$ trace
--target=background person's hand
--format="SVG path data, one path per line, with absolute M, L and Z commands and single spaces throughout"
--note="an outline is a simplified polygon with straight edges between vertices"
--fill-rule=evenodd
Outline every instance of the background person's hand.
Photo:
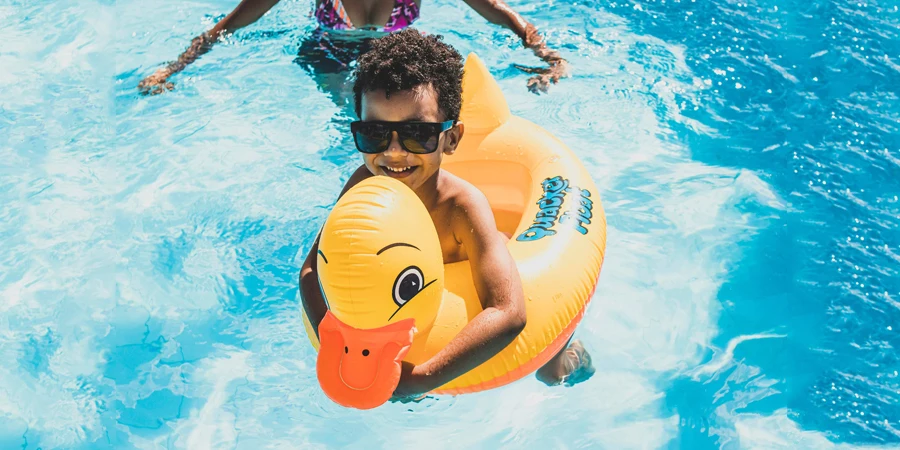
M 202 55 L 209 51 L 217 39 L 213 36 L 218 36 L 218 33 L 203 33 L 193 39 L 187 50 L 175 61 L 162 68 L 158 69 L 155 73 L 147 77 L 138 84 L 138 88 L 142 93 L 153 95 L 169 91 L 174 89 L 174 84 L 168 81 L 168 78 L 184 69 L 188 65 L 194 62 Z
M 535 55 L 548 64 L 548 67 L 531 67 L 516 65 L 514 66 L 527 73 L 536 74 L 529 78 L 527 84 L 529 90 L 534 93 L 546 93 L 550 84 L 556 84 L 560 78 L 568 77 L 570 75 L 568 62 L 560 56 L 559 52 L 551 49 L 547 47 L 545 42 L 533 25 L 529 24 L 526 28 L 525 37 L 523 43 L 526 47 L 531 49 Z
M 168 77 L 171 75 L 171 71 L 166 67 L 158 70 L 153 74 L 145 78 L 138 84 L 138 88 L 142 94 L 156 95 L 174 89 L 174 84 L 168 81 Z
M 535 75 L 528 78 L 527 85 L 529 91 L 538 94 L 547 92 L 550 84 L 556 84 L 560 78 L 564 78 L 569 76 L 568 64 L 566 60 L 560 58 L 559 60 L 548 67 L 530 67 L 515 64 L 515 67 L 524 72 Z

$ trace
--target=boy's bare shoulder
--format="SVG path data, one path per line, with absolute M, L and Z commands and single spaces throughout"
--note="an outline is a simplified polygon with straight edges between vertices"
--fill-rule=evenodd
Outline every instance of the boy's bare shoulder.
M 487 220 L 493 221 L 493 214 L 488 200 L 482 191 L 464 179 L 448 173 L 448 183 L 450 188 L 448 191 L 452 212 L 453 219 L 462 219 L 468 225 L 476 220 L 480 221 Z
M 373 176 L 371 172 L 367 168 L 364 164 L 357 168 L 347 181 L 339 194 L 339 198 L 343 196 L 347 191 L 360 182 L 364 180 Z

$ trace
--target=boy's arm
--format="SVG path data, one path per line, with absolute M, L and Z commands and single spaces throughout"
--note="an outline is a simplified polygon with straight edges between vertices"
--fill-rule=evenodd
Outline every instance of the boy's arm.
M 483 363 L 501 351 L 514 340 L 525 326 L 526 320 L 524 296 L 518 270 L 506 246 L 506 242 L 497 229 L 488 201 L 481 193 L 467 193 L 454 215 L 454 230 L 467 252 L 477 293 L 484 309 L 471 321 L 445 347 L 429 360 L 418 366 L 406 366 L 395 395 L 399 397 L 417 395 L 437 388 Z
M 317 236 L 305 260 L 300 273 L 299 282 L 302 305 L 318 340 L 318 327 L 324 317 L 328 309 L 320 288 L 317 271 L 317 254 L 320 235 Z
M 225 33 L 229 33 L 253 23 L 277 4 L 280 0 L 242 0 L 240 4 L 227 16 L 216 24 L 212 29 L 194 38 L 188 48 L 181 54 L 177 60 L 160 69 L 140 82 L 138 86 L 140 90 L 146 93 L 157 94 L 173 88 L 172 83 L 168 82 L 168 78 L 172 75 L 179 72 L 211 49 L 212 45 Z
M 300 291 L 303 307 L 318 339 L 318 327 L 327 310 L 327 306 L 320 287 L 317 271 L 317 255 L 320 235 L 318 235 L 311 248 L 302 267 L 299 278 Z M 372 176 L 365 166 L 361 166 L 350 177 L 340 193 L 339 198 L 343 196 L 348 190 L 364 179 Z

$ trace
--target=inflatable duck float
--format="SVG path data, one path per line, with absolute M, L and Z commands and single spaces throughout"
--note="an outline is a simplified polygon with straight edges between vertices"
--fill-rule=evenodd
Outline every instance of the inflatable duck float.
M 514 341 L 488 361 L 435 390 L 434 394 L 464 394 L 503 386 L 538 370 L 567 344 L 591 299 L 602 266 L 606 240 L 606 220 L 594 182 L 573 153 L 559 140 L 535 124 L 512 115 L 499 86 L 476 55 L 469 54 L 464 69 L 461 121 L 466 124 L 466 133 L 454 155 L 445 159 L 441 167 L 474 184 L 487 196 L 500 231 L 512 236 L 507 245 L 521 275 L 526 301 L 527 325 Z M 386 177 L 372 177 L 351 188 L 335 205 L 322 230 L 317 264 L 320 284 L 330 311 L 319 325 L 320 345 L 305 315 L 304 320 L 311 343 L 318 351 L 317 376 L 325 395 L 341 405 L 362 409 L 374 408 L 389 400 L 399 381 L 401 361 L 421 364 L 442 349 L 482 309 L 467 261 L 444 265 L 438 237 L 428 212 L 413 191 L 399 181 Z

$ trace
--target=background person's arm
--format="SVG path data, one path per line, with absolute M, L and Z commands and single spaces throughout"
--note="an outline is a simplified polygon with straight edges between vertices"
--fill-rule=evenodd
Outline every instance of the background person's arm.
M 528 88 L 534 92 L 541 91 L 546 92 L 549 84 L 558 82 L 560 78 L 568 76 L 568 62 L 562 58 L 557 51 L 550 49 L 539 33 L 536 27 L 525 19 L 511 8 L 502 0 L 463 0 L 474 10 L 491 23 L 505 27 L 514 32 L 522 41 L 524 46 L 532 50 L 534 54 L 549 65 L 545 68 L 531 68 L 519 67 L 527 72 L 535 74 L 528 80 Z
M 142 92 L 156 94 L 173 89 L 174 85 L 167 80 L 172 75 L 179 72 L 210 50 L 213 44 L 224 34 L 232 32 L 255 22 L 277 4 L 279 0 L 243 0 L 230 14 L 220 21 L 210 30 L 194 38 L 187 50 L 182 53 L 177 60 L 160 69 L 140 82 L 138 86 Z

